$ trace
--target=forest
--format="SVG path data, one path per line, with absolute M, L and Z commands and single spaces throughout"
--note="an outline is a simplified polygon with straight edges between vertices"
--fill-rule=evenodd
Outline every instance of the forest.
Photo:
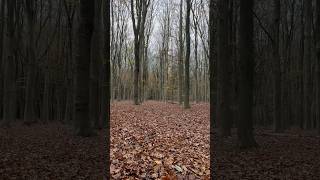
M 92 0 L 0 0 L 0 179 L 96 179 L 100 180 L 119 179 L 157 179 L 162 180 L 203 179 L 320 179 L 319 141 L 320 137 L 320 0 Z

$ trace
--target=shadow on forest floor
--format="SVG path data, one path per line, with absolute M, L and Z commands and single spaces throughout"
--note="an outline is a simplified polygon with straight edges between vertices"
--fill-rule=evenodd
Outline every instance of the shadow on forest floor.
M 50 123 L 45 125 L 41 124 L 35 124 L 30 127 L 15 123 L 10 129 L 0 129 L 0 180 L 15 179 L 37 179 L 41 180 L 48 179 L 101 179 L 104 166 L 104 160 L 106 157 L 102 150 L 104 145 L 103 143 L 105 139 L 103 131 L 100 131 L 96 137 L 88 138 L 83 138 L 75 136 L 70 129 L 63 125 L 56 123 Z
M 263 180 L 272 179 L 320 179 L 320 158 L 319 154 L 320 144 L 320 138 L 314 134 L 309 132 L 304 132 L 297 130 L 289 130 L 282 134 L 276 134 L 271 132 L 273 131 L 266 129 L 258 128 L 255 130 L 256 134 L 256 139 L 260 147 L 256 149 L 252 149 L 247 151 L 240 151 L 235 147 L 236 143 L 236 135 L 234 132 L 233 137 L 224 139 L 216 138 L 215 146 L 216 159 L 215 157 L 216 165 L 215 170 L 217 179 L 265 179 Z

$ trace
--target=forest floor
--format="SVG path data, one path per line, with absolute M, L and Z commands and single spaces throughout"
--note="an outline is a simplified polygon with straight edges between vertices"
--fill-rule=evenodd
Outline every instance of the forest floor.
M 133 106 L 131 102 L 116 102 L 112 105 L 111 136 L 111 159 L 112 163 L 110 168 L 113 179 L 167 179 L 207 179 L 210 173 L 209 138 L 209 104 L 192 104 L 192 109 L 184 110 L 177 104 L 149 101 L 139 106 Z M 86 179 L 101 180 L 105 166 L 106 135 L 105 131 L 98 132 L 98 136 L 89 138 L 82 138 L 75 136 L 69 128 L 58 123 L 38 124 L 28 127 L 16 123 L 9 129 L 0 129 L 0 180 L 13 179 Z M 256 139 L 261 148 L 241 152 L 236 146 L 236 135 L 223 139 L 218 137 L 216 132 L 212 132 L 215 138 L 214 145 L 214 158 L 215 164 L 213 168 L 216 179 L 320 179 L 320 138 L 311 133 L 306 133 L 296 130 L 291 130 L 283 134 L 273 134 L 270 130 L 257 128 L 256 133 Z
M 232 137 L 222 139 L 217 137 L 217 133 L 215 133 L 216 140 L 214 144 L 215 162 L 215 175 L 216 179 L 260 179 L 267 180 L 282 179 L 287 180 L 291 179 L 298 180 L 304 179 L 313 180 L 320 180 L 320 137 L 314 132 L 304 132 L 298 129 L 291 129 L 281 134 L 272 133 L 272 130 L 263 128 L 256 128 L 255 133 L 255 138 L 260 147 L 244 151 L 237 148 L 237 143 L 236 132 L 234 131 Z

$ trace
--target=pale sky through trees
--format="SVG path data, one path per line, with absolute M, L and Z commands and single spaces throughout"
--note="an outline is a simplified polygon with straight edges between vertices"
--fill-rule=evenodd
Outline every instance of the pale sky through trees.
M 167 5 L 169 2 L 170 20 L 170 29 L 171 33 L 169 45 L 169 54 L 177 55 L 178 48 L 177 47 L 177 43 L 179 28 L 179 10 L 180 0 L 153 0 L 153 4 L 154 10 L 151 12 L 151 8 L 148 9 L 147 19 L 150 18 L 152 12 L 153 14 L 152 29 L 150 37 L 150 42 L 148 51 L 152 62 L 153 62 L 159 51 L 159 47 L 161 47 L 161 40 L 163 31 L 161 27 L 162 27 L 165 11 L 166 13 Z M 192 0 L 192 7 L 194 8 L 196 2 L 199 15 L 199 26 L 201 26 L 205 41 L 207 44 L 208 32 L 206 21 L 208 20 L 208 2 L 205 0 Z M 132 24 L 130 8 L 129 4 L 127 4 L 126 13 L 129 13 L 127 19 L 128 27 L 127 29 L 128 41 L 133 42 L 134 38 Z M 191 43 L 192 49 L 191 47 L 191 52 L 194 50 L 194 31 L 193 10 L 191 13 Z M 203 51 L 203 44 L 199 33 L 198 36 L 198 48 L 200 58 L 201 60 L 201 51 Z M 186 3 L 184 3 L 183 22 L 183 26 L 185 23 L 185 9 Z M 193 54 L 195 53 L 191 53 L 191 60 L 191 64 L 193 64 Z M 203 3 L 203 7 L 200 6 L 201 3 Z M 130 3 L 129 1 L 126 3 Z

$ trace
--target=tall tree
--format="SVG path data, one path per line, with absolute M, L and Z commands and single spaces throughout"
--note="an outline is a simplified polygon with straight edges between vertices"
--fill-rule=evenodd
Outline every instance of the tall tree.
M 1 72 L 3 72 L 3 62 L 4 56 L 3 58 L 4 47 L 5 23 L 5 0 L 1 0 L 0 3 L 0 68 Z M 3 78 L 4 74 L 3 73 L 0 73 L 0 117 L 2 117 L 3 97 Z
M 75 86 L 76 84 L 75 93 L 76 91 L 75 100 L 75 111 L 76 115 L 75 117 L 77 122 L 76 125 L 77 130 L 77 134 L 81 136 L 89 136 L 93 135 L 93 131 L 92 126 L 89 115 L 89 85 L 90 69 L 91 47 L 91 41 L 94 28 L 94 19 L 95 5 L 94 1 L 90 0 L 80 0 L 80 12 L 78 32 L 78 40 L 76 56 L 76 67 Z
M 187 0 L 186 18 L 186 26 L 185 24 L 186 32 L 186 50 L 185 67 L 185 77 L 184 102 L 184 108 L 186 109 L 190 108 L 189 100 L 190 88 L 190 72 L 189 68 L 190 64 L 190 51 L 191 47 L 190 36 L 190 20 L 191 4 L 191 0 Z
M 215 54 L 214 47 L 215 41 L 214 22 L 214 14 L 215 16 L 214 10 L 214 6 L 215 0 L 210 0 L 209 9 L 209 72 L 210 90 L 209 94 L 210 93 L 209 97 L 210 101 L 210 133 L 214 132 L 215 122 L 215 109 L 214 104 L 215 106 L 214 95 L 215 97 L 214 90 L 214 64 L 214 58 Z M 215 163 L 213 158 L 215 154 L 213 154 L 213 151 L 210 151 L 210 165 L 212 165 Z M 210 134 L 210 144 L 213 144 L 215 140 L 213 137 L 213 134 Z M 214 174 L 215 173 L 210 173 L 211 175 L 210 179 L 215 179 Z M 212 166 L 210 170 L 213 170 Z
M 36 48 L 35 35 L 35 30 L 37 11 L 36 13 L 37 2 L 34 0 L 27 0 L 25 1 L 26 7 L 26 12 L 28 28 L 28 42 L 29 42 L 27 50 L 28 53 L 27 58 L 28 56 L 28 61 L 26 83 L 25 105 L 24 116 L 24 120 L 26 124 L 29 124 L 35 121 L 35 104 L 36 90 L 35 92 L 36 84 L 36 79 L 37 71 L 36 73 L 37 67 L 37 62 L 35 48 Z
M 316 46 L 316 72 L 315 76 L 316 84 L 316 106 L 317 118 L 317 122 L 318 128 L 317 126 L 318 132 L 319 135 L 320 133 L 320 0 L 316 0 L 316 26 L 315 30 Z
M 179 104 L 182 105 L 183 101 L 183 66 L 184 48 L 183 31 L 183 0 L 180 1 L 179 19 L 179 63 L 178 61 L 179 67 L 179 73 L 178 77 L 179 83 Z
M 231 108 L 230 110 L 231 104 L 231 71 L 230 73 L 231 65 L 231 53 L 226 49 L 231 49 L 230 42 L 230 19 L 229 6 L 230 0 L 219 0 L 217 6 L 218 4 L 218 24 L 217 35 L 218 39 L 217 70 L 217 109 L 216 113 L 217 117 L 217 121 L 220 125 L 221 131 L 222 136 L 231 136 Z
M 273 94 L 274 92 L 273 99 L 273 104 L 274 102 L 273 111 L 273 116 L 275 128 L 275 132 L 281 132 L 283 129 L 283 124 L 281 120 L 281 76 L 280 57 L 279 48 L 280 38 L 279 34 L 280 28 L 280 7 L 281 3 L 280 0 L 273 0 L 273 37 L 272 41 L 273 45 Z
M 100 128 L 102 124 L 100 124 L 99 119 L 100 109 L 99 104 L 100 104 L 99 87 L 99 72 L 100 68 L 102 65 L 102 50 L 103 50 L 102 46 L 103 46 L 102 42 L 103 38 L 102 37 L 103 29 L 102 25 L 103 21 L 103 7 L 102 5 L 103 1 L 101 0 L 96 0 L 95 7 L 94 29 L 93 33 L 92 42 L 91 58 L 90 71 L 90 118 L 91 120 L 94 124 L 95 128 Z
M 253 94 L 254 60 L 254 53 L 253 30 L 254 29 L 253 22 L 253 8 L 254 0 L 240 0 L 240 38 L 239 42 L 240 64 L 239 99 L 239 117 L 238 130 L 239 146 L 242 148 L 249 148 L 257 146 L 257 144 L 254 138 L 253 129 Z
M 105 41 L 104 46 L 105 52 L 104 57 L 106 61 L 104 67 L 102 67 L 101 73 L 103 73 L 101 76 L 102 85 L 101 86 L 101 111 L 100 118 L 102 122 L 103 127 L 107 128 L 106 129 L 106 137 L 110 137 L 110 127 L 111 111 L 110 107 L 111 87 L 111 81 L 110 60 L 110 37 L 111 33 L 110 26 L 110 4 L 111 6 L 110 0 L 106 0 L 103 4 L 104 8 L 104 19 L 103 17 L 105 28 L 104 27 L 105 33 Z M 107 138 L 106 143 L 106 147 L 107 147 L 106 151 L 107 155 L 106 164 L 106 179 L 111 179 L 110 172 L 110 167 L 111 163 L 110 158 L 110 138 Z
M 304 84 L 303 93 L 304 97 L 303 102 L 304 109 L 303 118 L 305 122 L 305 128 L 310 129 L 311 127 L 311 97 L 312 93 L 311 76 L 311 62 L 312 54 L 311 56 L 312 50 L 312 30 L 313 18 L 312 5 L 312 1 L 308 0 L 304 0 L 304 18 L 305 22 L 304 37 L 304 53 L 303 74 L 303 86 Z
M 5 42 L 7 46 L 6 51 L 6 58 L 5 58 L 3 63 L 4 65 L 3 70 L 4 68 L 4 76 L 3 97 L 4 95 L 3 102 L 3 120 L 2 125 L 5 126 L 10 126 L 10 124 L 16 117 L 16 104 L 17 92 L 16 77 L 16 73 L 15 52 L 14 54 L 15 48 L 15 26 L 14 13 L 16 5 L 16 0 L 8 0 L 6 1 L 7 9 L 7 14 L 6 35 L 7 33 L 6 42 Z
M 132 25 L 134 33 L 134 52 L 135 56 L 134 81 L 134 104 L 137 105 L 139 104 L 139 78 L 140 70 L 141 48 L 144 47 L 144 34 L 145 27 L 146 17 L 150 3 L 150 0 L 136 0 L 134 4 L 134 0 L 131 0 L 131 13 Z

